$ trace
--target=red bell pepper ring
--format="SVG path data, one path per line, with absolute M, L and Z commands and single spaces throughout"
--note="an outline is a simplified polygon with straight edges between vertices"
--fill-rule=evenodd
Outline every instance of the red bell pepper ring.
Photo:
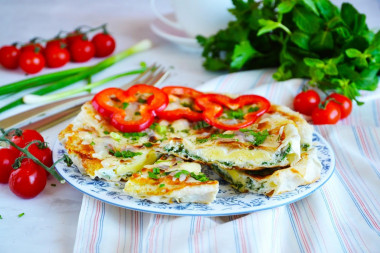
M 172 110 L 164 110 L 157 113 L 157 116 L 162 119 L 169 120 L 167 121 L 172 121 L 185 118 L 191 121 L 199 121 L 203 119 L 202 113 L 196 111 L 191 108 L 185 107 L 187 108 L 180 108 Z M 161 89 L 168 95 L 172 95 L 180 97 L 190 98 L 194 100 L 198 97 L 204 94 L 191 88 L 178 86 L 168 86 L 170 87 L 165 87 Z M 195 104 L 193 106 L 197 107 Z
M 205 95 L 198 97 L 195 101 L 198 106 L 203 109 L 203 117 L 206 122 L 211 125 L 220 129 L 227 130 L 238 130 L 246 127 L 252 124 L 262 115 L 270 108 L 270 102 L 265 98 L 261 96 L 255 95 L 243 95 L 233 99 L 227 96 L 219 94 L 205 94 Z M 224 113 L 224 106 L 232 110 L 237 110 L 250 105 L 255 106 L 255 110 L 251 112 L 247 112 L 242 119 L 236 120 L 239 123 L 230 124 L 222 121 L 218 118 Z
M 117 129 L 123 132 L 139 132 L 149 127 L 153 123 L 155 114 L 159 111 L 164 110 L 169 102 L 166 93 L 155 87 L 143 84 L 139 84 L 133 86 L 127 90 L 123 90 L 118 88 L 108 88 L 96 94 L 93 99 L 92 102 L 93 107 Z M 139 95 L 148 94 L 149 96 L 147 100 L 143 104 L 139 105 L 139 109 L 134 114 L 138 113 L 137 119 L 129 119 L 125 109 L 129 103 L 139 102 Z

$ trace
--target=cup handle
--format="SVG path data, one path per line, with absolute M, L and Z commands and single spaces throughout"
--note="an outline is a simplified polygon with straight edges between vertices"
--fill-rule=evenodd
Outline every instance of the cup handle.
M 155 0 L 150 0 L 151 7 L 154 13 L 159 20 L 168 25 L 176 29 L 181 30 L 182 30 L 182 27 L 177 23 L 170 20 L 165 17 L 160 13 L 159 13 L 157 9 L 156 10 Z

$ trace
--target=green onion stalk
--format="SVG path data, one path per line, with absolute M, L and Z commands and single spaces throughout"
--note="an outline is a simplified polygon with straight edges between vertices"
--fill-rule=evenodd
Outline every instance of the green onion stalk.
M 151 48 L 152 44 L 150 40 L 142 40 L 133 46 L 125 50 L 102 61 L 72 76 L 67 77 L 52 83 L 32 93 L 32 94 L 37 95 L 44 95 L 63 88 L 68 86 L 79 81 L 87 78 L 105 69 L 126 58 L 132 55 L 146 50 Z M 24 103 L 22 98 L 19 98 L 8 104 L 0 108 L 0 113 L 15 107 Z
M 130 75 L 143 73 L 146 69 L 146 67 L 142 67 L 142 68 L 135 70 L 122 73 L 112 76 L 106 78 L 96 82 L 88 84 L 88 85 L 81 87 L 62 92 L 49 95 L 40 96 L 40 95 L 29 94 L 23 97 L 23 102 L 26 104 L 42 103 L 46 103 L 55 101 L 74 95 L 85 91 L 89 91 L 92 89 L 111 81 L 122 77 Z
M 91 67 L 78 67 L 80 68 L 75 68 L 47 74 L 30 78 L 15 82 L 4 85 L 0 87 L 0 95 L 4 95 L 12 93 L 16 93 L 26 89 L 44 85 L 60 79 L 75 75 Z

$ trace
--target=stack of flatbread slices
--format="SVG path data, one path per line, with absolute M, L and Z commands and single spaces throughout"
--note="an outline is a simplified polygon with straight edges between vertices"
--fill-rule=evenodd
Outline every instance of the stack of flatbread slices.
M 82 106 L 82 110 L 73 121 L 59 134 L 59 138 L 74 163 L 84 175 L 109 181 L 126 181 L 124 192 L 136 198 L 147 199 L 151 201 L 168 203 L 179 202 L 211 203 L 216 197 L 219 185 L 218 181 L 209 179 L 201 170 L 211 168 L 239 192 L 248 192 L 270 196 L 293 190 L 299 186 L 312 183 L 320 178 L 321 166 L 312 143 L 313 127 L 304 120 L 301 115 L 284 106 L 274 105 L 251 126 L 237 131 L 226 131 L 215 128 L 202 121 L 194 122 L 182 119 L 171 122 L 159 119 L 149 128 L 141 132 L 131 133 L 122 133 L 109 124 L 88 102 Z

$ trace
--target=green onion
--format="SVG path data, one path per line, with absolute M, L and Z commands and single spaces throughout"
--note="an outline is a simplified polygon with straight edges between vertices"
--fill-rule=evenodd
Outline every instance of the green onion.
M 160 184 L 159 187 L 160 188 L 164 187 L 166 185 L 164 184 Z
M 90 68 L 91 67 L 77 67 L 79 68 L 75 68 L 61 71 L 47 74 L 38 76 L 7 84 L 0 87 L 0 95 L 4 95 L 6 94 L 19 92 L 23 90 L 47 84 L 60 79 L 75 75 L 86 70 Z
M 149 49 L 152 45 L 151 41 L 147 40 L 143 40 L 131 47 L 96 64 L 81 72 L 75 75 L 67 77 L 55 82 L 48 85 L 32 93 L 32 94 L 37 95 L 44 95 L 54 91 L 68 86 L 79 81 L 87 78 L 107 68 L 133 54 Z M 0 108 L 0 113 L 22 104 L 23 104 L 22 98 L 20 98 Z
M 115 75 L 90 84 L 85 86 L 73 89 L 67 91 L 44 96 L 29 94 L 23 97 L 23 102 L 27 104 L 40 103 L 45 103 L 55 101 L 86 91 L 89 91 L 94 88 L 99 86 L 116 79 L 129 75 L 137 74 L 142 73 L 146 70 L 146 68 L 142 68 L 140 69 L 126 72 Z
M 20 218 L 26 214 L 24 213 L 22 213 L 17 216 Z

